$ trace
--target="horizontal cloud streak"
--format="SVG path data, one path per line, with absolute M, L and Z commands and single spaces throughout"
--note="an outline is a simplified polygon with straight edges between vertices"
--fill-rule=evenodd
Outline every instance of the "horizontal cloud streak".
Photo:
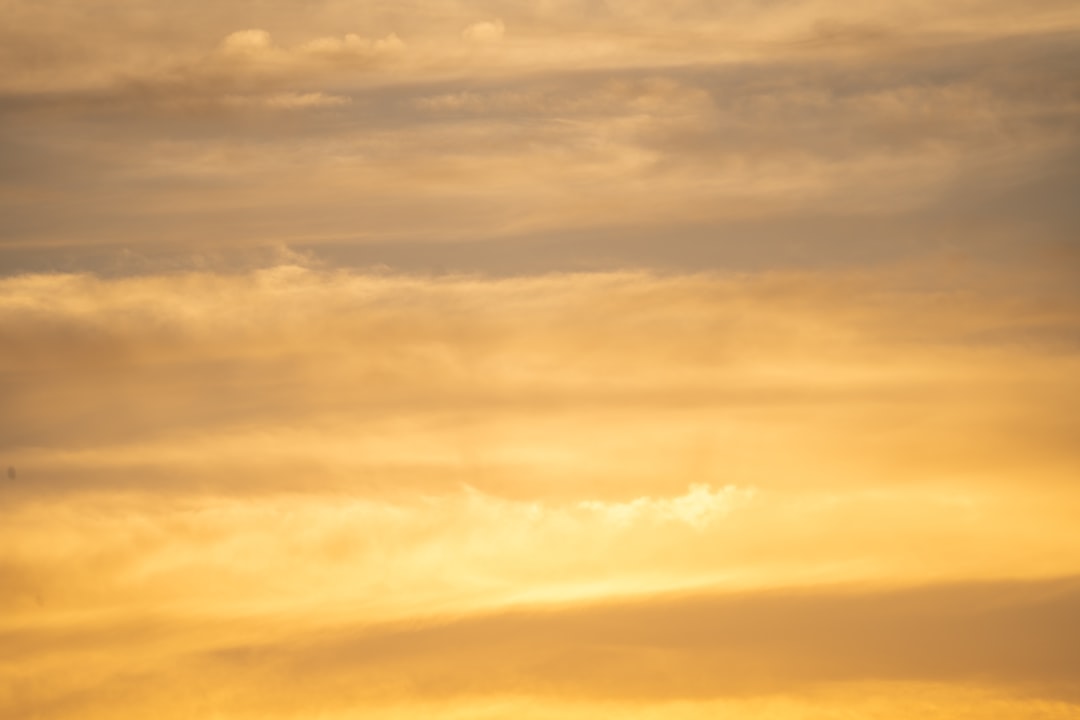
M 1075 579 L 1049 582 L 958 585 L 879 593 L 785 593 L 650 601 L 488 617 L 418 630 L 370 634 L 302 651 L 292 667 L 313 677 L 337 665 L 368 668 L 377 675 L 399 661 L 422 668 L 411 687 L 417 692 L 454 693 L 479 681 L 456 681 L 441 659 L 479 655 L 485 660 L 467 663 L 471 670 L 483 666 L 480 683 L 525 683 L 554 692 L 693 696 L 791 689 L 801 684 L 858 680 L 973 681 L 1034 686 L 1075 701 L 1080 699 L 1075 673 L 1080 657 L 1075 641 L 1080 592 Z
M 26 693 L 23 707 L 50 719 L 76 708 L 93 718 L 119 701 L 129 708 L 178 717 L 199 705 L 184 689 L 227 680 L 232 692 L 214 699 L 215 706 L 240 717 L 262 712 L 274 717 L 292 717 L 298 708 L 316 708 L 332 717 L 360 704 L 376 710 L 427 702 L 448 704 L 470 698 L 525 698 L 542 708 L 545 702 L 705 702 L 783 693 L 787 698 L 819 696 L 830 688 L 841 688 L 857 706 L 860 689 L 883 694 L 899 709 L 938 683 L 986 685 L 1043 701 L 1012 708 L 1021 717 L 1067 717 L 1077 703 L 1075 621 L 1080 601 L 1075 577 L 1035 583 L 948 584 L 901 590 L 829 590 L 651 598 L 544 610 L 503 612 L 445 622 L 352 629 L 338 626 L 310 628 L 304 635 L 259 641 L 241 621 L 230 629 L 192 626 L 182 636 L 154 622 L 113 626 L 105 636 L 68 633 L 64 641 L 49 632 L 6 634 L 4 646 L 40 667 L 59 652 L 77 650 L 88 658 L 101 658 L 96 686 L 80 688 L 79 680 L 64 673 Z M 107 658 L 118 649 L 146 657 L 141 670 L 131 673 Z M 973 696 L 964 712 L 1000 711 L 991 698 Z M 168 708 L 163 705 L 174 694 L 187 698 Z
M 320 272 L 287 267 L 240 276 L 189 275 L 110 281 L 74 276 L 30 276 L 5 280 L 0 316 L 5 347 L 3 369 L 10 410 L 2 420 L 7 448 L 58 445 L 73 449 L 89 441 L 150 439 L 159 433 L 226 430 L 304 423 L 372 420 L 423 412 L 509 412 L 543 408 L 740 408 L 820 405 L 840 411 L 869 398 L 898 409 L 921 394 L 963 414 L 972 406 L 987 421 L 1002 411 L 1062 420 L 1041 388 L 1067 383 L 1075 364 L 1075 295 L 1052 274 L 1033 272 L 1018 296 L 992 275 L 932 269 L 923 272 L 923 286 L 888 289 L 889 274 L 776 275 L 769 277 L 657 277 L 629 274 L 587 275 L 499 281 L 407 278 Z M 126 411 L 87 425 L 79 417 L 118 402 Z M 946 287 L 959 279 L 969 284 L 961 293 Z

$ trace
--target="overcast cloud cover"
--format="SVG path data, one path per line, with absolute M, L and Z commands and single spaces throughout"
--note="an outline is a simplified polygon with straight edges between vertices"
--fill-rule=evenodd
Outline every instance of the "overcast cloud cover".
M 1076 718 L 1080 707 L 1080 143 L 1080 6 L 1068 0 L 843 2 L 798 0 L 345 1 L 0 0 L 0 468 L 0 593 L 0 717 L 9 718 L 764 718 Z

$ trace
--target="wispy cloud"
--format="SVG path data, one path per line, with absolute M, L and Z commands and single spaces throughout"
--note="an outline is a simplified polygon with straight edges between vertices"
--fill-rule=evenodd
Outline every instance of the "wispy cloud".
M 161 0 L 0 0 L 0 470 L 0 555 L 0 716 L 48 718 L 597 718 L 1062 718 L 1076 716 L 1075 577 L 1079 571 L 1080 230 L 1080 10 L 1074 0 L 738 1 L 455 0 L 165 3 Z

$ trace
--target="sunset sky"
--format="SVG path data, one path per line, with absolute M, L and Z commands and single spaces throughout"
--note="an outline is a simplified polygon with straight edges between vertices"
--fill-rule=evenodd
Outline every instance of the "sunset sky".
M 1074 0 L 534 0 L 0 0 L 0 720 L 610 720 L 910 720 L 1080 719 L 1080 5 Z

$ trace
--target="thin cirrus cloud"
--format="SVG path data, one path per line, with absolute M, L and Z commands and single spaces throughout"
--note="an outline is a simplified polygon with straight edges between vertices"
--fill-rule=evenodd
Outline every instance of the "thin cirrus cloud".
M 0 483 L 0 716 L 51 718 L 680 718 L 726 717 L 1065 718 L 1077 715 L 1078 435 L 1078 253 L 1080 15 L 1074 2 L 698 2 L 192 2 L 0 0 L 0 466 L 13 468 Z

